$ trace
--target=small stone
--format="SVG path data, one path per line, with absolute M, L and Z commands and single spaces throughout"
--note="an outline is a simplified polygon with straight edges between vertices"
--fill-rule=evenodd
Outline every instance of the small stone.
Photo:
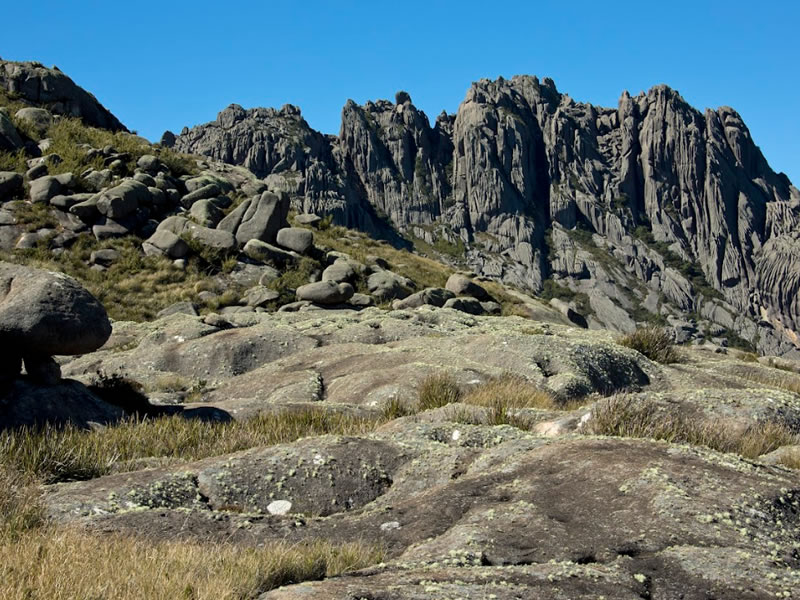
M 290 511 L 292 507 L 292 502 L 285 500 L 277 500 L 272 502 L 267 506 L 267 510 L 270 514 L 275 515 L 285 515 Z

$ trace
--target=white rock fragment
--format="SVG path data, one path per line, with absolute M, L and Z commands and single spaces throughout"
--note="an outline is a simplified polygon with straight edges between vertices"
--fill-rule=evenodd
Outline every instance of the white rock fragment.
M 285 500 L 277 500 L 272 502 L 267 506 L 267 510 L 270 514 L 275 515 L 282 515 L 286 514 L 290 511 L 292 507 L 292 502 Z
M 400 524 L 398 521 L 390 521 L 384 523 L 380 525 L 380 529 L 383 531 L 387 531 L 391 530 L 398 529 L 402 526 Z

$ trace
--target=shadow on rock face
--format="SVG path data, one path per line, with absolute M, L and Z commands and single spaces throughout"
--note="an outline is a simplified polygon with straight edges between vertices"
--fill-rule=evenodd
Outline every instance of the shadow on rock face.
M 130 417 L 138 418 L 180 415 L 188 419 L 198 419 L 211 422 L 227 422 L 233 418 L 226 411 L 213 407 L 198 407 L 187 410 L 180 406 L 158 406 L 150 404 L 137 383 L 121 377 L 107 377 L 88 387 L 76 380 L 66 379 L 55 385 L 42 385 L 24 376 L 7 383 L 0 391 L 0 431 L 21 427 L 62 426 L 69 424 L 81 429 L 89 429 L 94 425 L 107 425 L 116 423 Z
M 127 415 L 122 408 L 106 402 L 79 381 L 66 379 L 52 386 L 38 384 L 25 377 L 21 377 L 6 385 L 0 398 L 0 430 L 26 426 L 59 425 L 71 424 L 80 428 L 89 428 L 91 423 L 106 424 L 117 422 Z

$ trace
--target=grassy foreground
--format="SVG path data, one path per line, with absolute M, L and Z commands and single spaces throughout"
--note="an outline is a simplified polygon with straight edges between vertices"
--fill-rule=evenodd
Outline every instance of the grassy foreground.
M 282 585 L 332 576 L 381 562 L 383 554 L 379 548 L 359 543 L 336 544 L 320 541 L 302 545 L 272 544 L 267 548 L 251 549 L 222 544 L 203 544 L 179 541 L 155 543 L 124 536 L 99 537 L 68 528 L 45 527 L 31 531 L 17 539 L 0 537 L 0 596 L 5 600 L 73 600 L 77 599 L 132 600 L 249 600 Z

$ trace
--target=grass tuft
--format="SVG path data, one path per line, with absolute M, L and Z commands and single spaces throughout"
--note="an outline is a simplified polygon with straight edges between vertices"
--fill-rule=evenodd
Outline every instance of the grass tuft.
M 423 411 L 441 407 L 451 403 L 459 402 L 462 396 L 462 392 L 460 387 L 454 377 L 447 373 L 438 373 L 429 376 L 421 383 L 418 389 L 419 398 L 418 405 L 418 410 Z
M 560 408 L 557 404 L 555 398 L 548 392 L 541 389 L 523 377 L 512 373 L 508 373 L 498 377 L 492 378 L 469 391 L 461 401 L 465 403 L 487 407 L 495 407 L 499 401 L 505 408 L 534 408 L 550 410 L 556 410 Z
M 633 349 L 639 352 L 648 358 L 654 361 L 665 364 L 680 362 L 681 356 L 677 349 L 675 348 L 672 336 L 664 329 L 659 327 L 649 326 L 650 327 L 639 328 L 635 331 L 619 340 L 619 344 Z

